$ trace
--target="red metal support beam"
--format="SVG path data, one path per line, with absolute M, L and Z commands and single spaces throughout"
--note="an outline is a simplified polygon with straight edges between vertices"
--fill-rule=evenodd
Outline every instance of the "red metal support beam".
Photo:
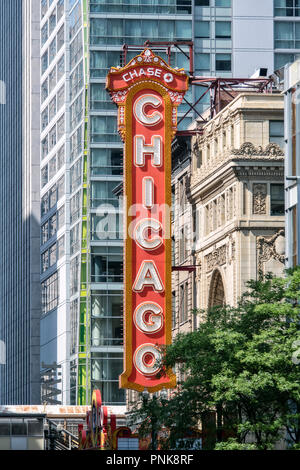
M 171 59 L 172 53 L 176 50 L 183 54 L 189 61 L 189 71 L 190 75 L 189 82 L 191 86 L 200 86 L 207 89 L 194 103 L 190 103 L 187 99 L 183 99 L 189 108 L 179 120 L 178 124 L 192 112 L 196 113 L 202 124 L 206 123 L 222 110 L 222 94 L 227 95 L 231 99 L 235 99 L 235 93 L 246 91 L 258 93 L 272 93 L 273 89 L 273 80 L 269 78 L 225 78 L 194 76 L 194 60 L 193 41 L 152 41 L 148 40 L 142 45 L 133 45 L 123 44 L 123 65 L 127 64 L 127 59 L 128 51 L 133 51 L 140 52 L 146 47 L 150 47 L 157 51 L 163 51 L 167 56 L 168 65 L 171 65 Z M 208 120 L 203 118 L 202 114 L 196 108 L 198 104 L 207 93 L 210 93 L 210 117 Z M 204 131 L 200 128 L 192 130 L 177 131 L 177 135 L 195 135 Z
M 196 267 L 198 266 L 194 265 L 187 265 L 185 266 L 172 266 L 172 271 L 183 271 L 194 272 L 196 271 Z

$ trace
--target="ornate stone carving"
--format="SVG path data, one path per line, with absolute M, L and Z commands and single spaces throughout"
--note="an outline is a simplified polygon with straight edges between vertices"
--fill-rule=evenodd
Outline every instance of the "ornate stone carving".
M 227 254 L 227 261 L 229 265 L 235 260 L 235 242 L 233 239 L 232 235 L 230 234 L 228 242 L 226 246 Z
M 230 152 L 234 155 L 256 155 L 256 149 L 253 144 L 249 142 L 245 142 L 239 149 L 232 149 L 232 152 Z
M 209 271 L 213 269 L 226 263 L 226 245 L 223 245 L 222 247 L 216 248 L 210 253 L 205 257 L 207 271 Z
M 199 282 L 201 279 L 201 270 L 202 266 L 201 259 L 201 255 L 202 254 L 198 253 L 196 255 L 196 274 L 195 278 L 196 282 Z
M 276 158 L 283 157 L 284 153 L 278 144 L 274 143 L 270 143 L 264 150 L 261 146 L 256 147 L 250 142 L 246 142 L 238 149 L 232 149 L 230 154 L 241 156 L 245 158 L 261 156 L 262 157 Z
M 253 214 L 257 214 L 259 215 L 266 214 L 266 205 L 267 189 L 267 185 L 265 184 L 253 184 Z
M 270 143 L 266 148 L 264 154 L 270 156 L 278 157 L 279 156 L 284 156 L 284 153 L 278 144 L 274 143 Z
M 285 257 L 284 250 L 284 239 L 285 231 L 282 229 L 270 237 L 266 237 L 262 236 L 257 237 L 257 243 L 258 269 L 261 276 L 263 272 L 263 264 L 273 258 L 274 259 L 284 264 Z

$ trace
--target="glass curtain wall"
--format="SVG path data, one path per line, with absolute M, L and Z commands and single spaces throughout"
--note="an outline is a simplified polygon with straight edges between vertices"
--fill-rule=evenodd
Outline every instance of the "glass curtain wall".
M 123 257 L 122 210 L 118 196 L 118 186 L 122 183 L 123 161 L 123 146 L 117 131 L 117 111 L 105 89 L 105 79 L 110 67 L 122 64 L 122 47 L 123 43 L 141 45 L 147 40 L 171 41 L 183 39 L 192 40 L 192 23 L 191 18 L 192 4 L 190 0 L 107 0 L 90 0 L 89 41 L 89 210 L 89 234 L 90 238 L 89 261 L 90 271 L 89 275 L 90 291 L 89 307 L 91 339 L 91 390 L 96 387 L 102 391 L 104 403 L 112 405 L 125 404 L 125 391 L 118 388 L 118 378 L 122 370 L 123 339 L 122 306 L 123 270 L 122 261 Z M 176 54 L 172 66 L 188 66 L 187 62 L 182 54 Z M 130 51 L 127 56 L 127 62 L 138 53 Z M 181 112 L 186 111 L 183 105 Z M 109 13 L 114 13 L 110 18 Z

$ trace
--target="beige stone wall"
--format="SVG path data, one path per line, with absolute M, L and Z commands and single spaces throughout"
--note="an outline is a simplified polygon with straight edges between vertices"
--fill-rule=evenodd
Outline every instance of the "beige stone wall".
M 270 141 L 270 121 L 283 121 L 284 105 L 282 95 L 254 94 L 240 94 L 223 110 L 203 128 L 203 134 L 193 137 L 190 198 L 197 211 L 199 222 L 199 230 L 195 247 L 198 268 L 196 277 L 197 307 L 203 309 L 218 301 L 224 289 L 224 303 L 235 305 L 246 288 L 246 282 L 250 279 L 255 279 L 269 271 L 276 275 L 282 275 L 284 266 L 284 215 L 271 215 L 271 184 L 283 184 L 284 153 L 276 143 Z

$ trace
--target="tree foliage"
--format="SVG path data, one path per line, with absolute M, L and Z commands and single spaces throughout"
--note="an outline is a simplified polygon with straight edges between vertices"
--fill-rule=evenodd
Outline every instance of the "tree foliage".
M 193 429 L 199 429 L 201 423 L 206 448 L 227 449 L 247 448 L 272 449 L 280 439 L 288 439 L 291 447 L 300 448 L 300 377 L 299 372 L 300 352 L 299 303 L 300 269 L 299 267 L 282 279 L 269 275 L 262 281 L 248 281 L 248 288 L 236 308 L 228 307 L 216 307 L 206 312 L 199 312 L 199 327 L 193 333 L 179 334 L 171 345 L 165 349 L 163 368 L 176 367 L 179 372 L 179 376 L 184 377 L 168 401 L 154 397 L 133 410 L 132 421 L 140 420 L 140 433 L 148 434 L 154 424 L 157 429 L 163 426 L 170 432 L 164 442 L 165 447 L 175 448 L 179 440 L 191 435 Z

